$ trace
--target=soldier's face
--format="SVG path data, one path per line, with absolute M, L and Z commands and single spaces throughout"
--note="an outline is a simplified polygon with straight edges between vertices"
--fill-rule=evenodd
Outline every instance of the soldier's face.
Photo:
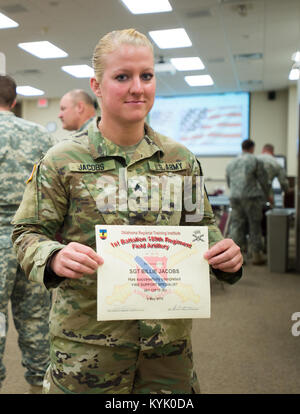
M 120 46 L 117 50 L 109 54 L 105 59 L 105 67 L 102 79 L 99 85 L 98 94 L 94 91 L 101 101 L 101 115 L 103 120 L 107 119 L 114 120 L 118 122 L 142 122 L 152 107 L 154 102 L 156 83 L 154 73 L 154 61 L 152 52 L 148 47 L 142 46 L 136 46 L 124 44 Z
M 66 95 L 61 99 L 60 104 L 60 111 L 58 115 L 59 119 L 61 120 L 63 129 L 69 130 L 70 131 L 79 129 L 78 122 L 79 117 L 78 112 L 78 108 L 77 106 L 68 95 Z

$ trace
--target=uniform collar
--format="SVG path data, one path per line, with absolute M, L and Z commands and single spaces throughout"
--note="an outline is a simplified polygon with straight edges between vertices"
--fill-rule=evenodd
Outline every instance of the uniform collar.
M 97 126 L 100 119 L 95 118 L 88 128 L 88 136 L 91 154 L 94 159 L 101 158 L 109 156 L 114 157 L 121 157 L 126 160 L 122 148 L 112 142 L 104 137 L 99 130 Z M 131 164 L 137 161 L 142 158 L 150 158 L 154 153 L 158 152 L 160 157 L 164 153 L 162 144 L 159 138 L 153 129 L 145 123 L 144 130 L 145 130 L 145 134 L 143 138 L 138 145 L 130 163 Z
M 13 116 L 14 118 L 15 114 L 14 113 L 8 110 L 7 111 L 5 110 L 0 110 L 0 115 L 3 116 Z
M 94 117 L 92 117 L 88 119 L 76 132 L 79 132 L 77 133 L 81 132 L 86 129 L 89 124 L 93 121 Z

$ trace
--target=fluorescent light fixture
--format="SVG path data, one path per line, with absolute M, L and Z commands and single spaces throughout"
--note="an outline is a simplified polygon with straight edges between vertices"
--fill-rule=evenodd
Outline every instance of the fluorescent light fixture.
M 213 80 L 210 75 L 198 75 L 194 76 L 186 76 L 184 77 L 185 81 L 190 85 L 188 86 L 209 86 L 214 84 Z
M 176 70 L 174 66 L 170 63 L 156 63 L 154 69 L 156 74 L 157 73 L 169 73 L 173 75 L 176 73 Z
M 192 43 L 188 36 L 186 32 L 182 27 L 177 29 L 170 29 L 164 30 L 150 31 L 149 34 L 160 49 L 175 48 L 188 47 L 192 46 Z
M 0 13 L 0 29 L 4 29 L 18 27 L 19 25 L 19 24 L 6 16 L 4 14 Z
M 293 53 L 292 58 L 293 61 L 296 62 L 300 62 L 300 51 L 295 51 L 297 52 Z
M 53 44 L 47 41 L 35 41 L 37 42 L 33 42 L 19 43 L 18 46 L 29 53 L 30 53 L 35 56 L 42 59 L 61 58 L 66 57 L 69 55 L 68 54 Z
M 37 96 L 44 95 L 45 92 L 36 88 L 29 86 L 25 85 L 27 86 L 18 86 L 16 89 L 17 94 L 25 96 Z
M 291 70 L 289 74 L 289 80 L 299 80 L 300 78 L 300 63 L 298 62 L 299 63 L 294 63 Z
M 60 68 L 64 71 L 77 78 L 89 78 L 94 76 L 94 71 L 90 66 L 86 65 L 72 65 L 68 66 L 63 66 Z
M 197 70 L 201 70 L 205 68 L 205 67 L 200 58 L 198 57 L 188 57 L 184 58 L 174 58 L 170 59 L 171 62 L 174 67 L 179 71 Z
M 129 10 L 132 14 L 137 14 L 156 13 L 172 11 L 172 8 L 168 0 L 121 0 Z
M 289 80 L 298 80 L 300 76 L 300 72 L 299 69 L 291 69 L 291 70 L 289 74 Z
M 6 73 L 6 58 L 4 53 L 0 52 L 0 75 L 5 75 Z

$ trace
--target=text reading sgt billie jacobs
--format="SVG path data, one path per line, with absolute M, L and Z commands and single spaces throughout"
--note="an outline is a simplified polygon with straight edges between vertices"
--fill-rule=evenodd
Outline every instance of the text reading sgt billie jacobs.
M 119 400 L 115 398 L 110 399 L 112 400 L 106 400 L 104 406 L 109 409 L 113 408 L 115 409 L 119 408 L 132 410 L 134 412 L 139 408 L 145 407 L 150 408 L 194 408 L 193 403 L 191 399 L 175 398 L 150 398 L 148 402 L 143 402 L 136 400 Z

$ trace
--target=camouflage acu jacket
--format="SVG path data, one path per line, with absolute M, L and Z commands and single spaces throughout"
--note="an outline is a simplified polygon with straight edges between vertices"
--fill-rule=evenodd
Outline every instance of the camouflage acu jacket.
M 267 173 L 261 160 L 258 160 L 257 157 L 252 154 L 245 152 L 230 161 L 226 168 L 226 176 L 227 184 L 230 190 L 230 198 L 238 199 L 241 198 L 259 198 L 263 199 L 268 197 L 270 191 L 271 185 L 270 185 Z
M 182 176 L 200 176 L 200 167 L 193 154 L 184 147 L 165 137 L 156 133 L 145 124 L 145 136 L 137 147 L 131 159 L 119 147 L 103 137 L 100 133 L 95 122 L 85 131 L 73 138 L 62 141 L 50 150 L 39 164 L 32 179 L 27 185 L 22 203 L 14 218 L 15 229 L 13 235 L 19 261 L 30 279 L 43 283 L 47 259 L 57 250 L 72 241 L 80 242 L 95 249 L 95 224 L 171 225 L 190 225 L 185 221 L 186 211 L 154 211 L 142 209 L 138 211 L 117 209 L 109 203 L 104 204 L 104 198 L 99 187 L 99 180 L 107 180 L 106 195 L 108 200 L 111 192 L 115 191 L 114 184 L 117 183 L 117 191 L 111 199 L 121 203 L 125 191 L 129 197 L 135 186 L 126 187 L 126 182 L 121 183 L 120 171 L 124 172 L 128 179 L 143 175 L 147 181 L 153 176 L 169 175 Z M 51 324 L 51 335 L 75 341 L 93 343 L 104 345 L 119 345 L 133 343 L 139 338 L 139 344 L 146 349 L 181 338 L 189 334 L 191 327 L 191 320 L 108 321 L 100 322 L 96 320 L 96 273 L 77 280 L 54 277 L 47 286 L 57 287 L 56 301 L 52 311 Z M 199 223 L 190 222 L 194 225 L 207 225 L 209 229 L 209 240 L 211 245 L 223 238 L 216 226 L 211 208 L 205 195 L 204 216 Z M 55 235 L 59 231 L 64 243 L 55 241 Z M 160 198 L 162 191 L 157 187 Z M 191 194 L 196 192 L 194 185 Z
M 263 162 L 265 170 L 266 170 L 268 175 L 269 182 L 271 185 L 273 180 L 276 176 L 280 184 L 282 192 L 283 191 L 287 191 L 289 186 L 285 171 L 283 167 L 277 162 L 275 157 L 269 154 L 261 154 L 256 157 Z
M 44 127 L 17 117 L 12 112 L 6 111 L 0 111 L 0 248 L 11 246 L 10 234 L 12 229 L 11 226 L 11 221 L 22 199 L 27 180 L 32 170 L 34 165 L 51 146 L 52 142 L 51 138 Z

